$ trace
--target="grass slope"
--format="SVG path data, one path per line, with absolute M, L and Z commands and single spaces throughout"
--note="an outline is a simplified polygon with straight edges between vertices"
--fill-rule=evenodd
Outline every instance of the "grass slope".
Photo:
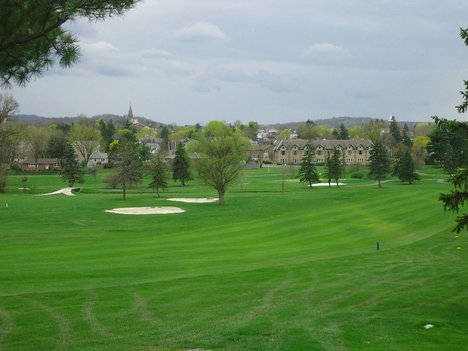
M 58 196 L 40 197 L 22 193 L 20 177 L 9 177 L 9 193 L 0 195 L 0 350 L 188 350 L 197 348 L 215 350 L 460 350 L 467 344 L 468 306 L 466 235 L 455 236 L 451 231 L 454 216 L 443 212 L 437 195 L 450 189 L 437 169 L 425 168 L 421 183 L 410 186 L 391 180 L 378 190 L 370 180 L 345 179 L 346 187 L 309 189 L 291 178 L 296 169 L 288 168 L 283 193 L 281 170 L 277 168 L 245 171 L 242 184 L 237 184 L 227 193 L 227 205 L 170 203 L 163 198 L 215 196 L 214 191 L 195 181 L 186 187 L 172 186 L 159 200 L 144 186 L 131 190 L 127 201 L 122 201 L 119 192 L 106 189 L 101 183 L 104 172 L 83 184 L 83 193 L 75 197 Z M 123 216 L 103 212 L 114 207 L 153 206 L 176 205 L 187 210 L 183 215 Z M 56 175 L 29 176 L 28 183 L 38 194 L 56 190 L 63 185 Z M 436 326 L 428 331 L 422 327 L 430 322 Z M 381 244 L 381 252 L 376 252 L 376 241 Z

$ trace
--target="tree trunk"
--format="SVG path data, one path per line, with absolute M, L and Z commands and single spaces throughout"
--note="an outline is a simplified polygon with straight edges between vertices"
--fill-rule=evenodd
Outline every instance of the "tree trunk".
M 4 164 L 0 162 L 0 193 L 2 193 L 6 192 L 6 178 L 7 178 L 5 170 Z
M 126 200 L 126 186 L 125 182 L 122 183 L 123 193 L 123 200 Z
M 376 179 L 378 180 L 378 188 L 381 188 L 381 182 L 380 178 Z
M 219 205 L 224 205 L 224 191 L 222 190 L 218 190 Z

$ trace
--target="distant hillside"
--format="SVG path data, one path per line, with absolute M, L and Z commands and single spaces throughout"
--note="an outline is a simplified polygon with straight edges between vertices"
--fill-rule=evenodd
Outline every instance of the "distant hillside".
M 70 124 L 77 123 L 80 119 L 80 117 L 47 117 L 25 114 L 19 114 L 14 116 L 14 120 L 26 122 L 33 125 L 43 127 L 52 124 Z M 372 120 L 378 120 L 380 119 L 369 117 L 352 117 L 345 116 L 341 117 L 334 117 L 326 119 L 316 119 L 311 121 L 318 125 L 326 125 L 330 128 L 337 128 L 341 124 L 348 128 L 362 125 L 368 123 Z M 102 114 L 87 118 L 88 123 L 93 123 L 99 119 L 106 121 L 112 120 L 114 124 L 118 126 L 125 124 L 126 116 L 111 114 Z M 301 121 L 299 122 L 292 122 L 272 124 L 264 124 L 263 127 L 269 128 L 282 129 L 286 128 L 295 129 L 304 124 L 307 121 Z M 158 128 L 167 124 L 148 119 L 144 117 L 137 117 L 141 124 L 155 128 Z M 411 130 L 418 122 L 398 121 L 399 125 L 407 124 Z
M 72 124 L 76 123 L 81 119 L 78 116 L 74 117 L 46 117 L 34 115 L 19 114 L 14 116 L 14 120 L 19 121 L 26 122 L 33 125 L 40 127 L 44 127 L 53 124 Z M 88 123 L 93 123 L 97 120 L 101 119 L 107 122 L 107 121 L 112 120 L 115 125 L 124 125 L 127 116 L 116 115 L 112 114 L 102 114 L 87 118 Z M 165 124 L 158 122 L 142 117 L 137 117 L 140 123 L 147 126 L 154 127 L 159 127 Z
M 326 119 L 320 119 L 310 120 L 314 123 L 318 125 L 326 125 L 330 128 L 337 128 L 341 123 L 347 128 L 358 126 L 368 123 L 373 120 L 375 121 L 381 119 L 369 117 L 352 117 L 344 116 L 342 117 L 334 117 Z M 264 126 L 273 128 L 280 129 L 288 128 L 293 129 L 297 128 L 305 123 L 307 121 L 303 121 L 299 122 L 295 122 L 272 124 L 268 124 Z M 410 129 L 414 128 L 415 125 L 420 122 L 400 121 L 396 121 L 401 125 L 407 124 Z M 388 121 L 384 120 L 386 122 Z
M 14 119 L 18 121 L 30 121 L 35 120 L 39 118 L 44 118 L 36 115 L 23 114 L 19 114 L 14 116 Z

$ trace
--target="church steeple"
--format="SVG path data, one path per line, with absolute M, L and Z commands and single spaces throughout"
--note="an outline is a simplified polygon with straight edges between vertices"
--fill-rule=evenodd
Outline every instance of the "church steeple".
M 128 118 L 129 120 L 133 120 L 133 116 L 134 118 L 131 105 L 131 103 L 129 107 Z
M 139 121 L 137 117 L 134 117 L 132 109 L 131 104 L 130 105 L 128 115 L 128 119 L 131 123 L 135 125 L 140 123 L 139 122 Z

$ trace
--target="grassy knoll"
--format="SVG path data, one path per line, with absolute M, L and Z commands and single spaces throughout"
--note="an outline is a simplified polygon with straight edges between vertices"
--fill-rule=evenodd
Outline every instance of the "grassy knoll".
M 65 185 L 55 175 L 29 176 L 27 181 L 35 194 L 22 193 L 20 176 L 9 177 L 8 194 L 0 194 L 0 350 L 269 350 L 468 350 L 468 324 L 467 235 L 450 233 L 455 217 L 444 212 L 437 196 L 450 188 L 439 171 L 428 167 L 422 173 L 422 181 L 410 186 L 391 179 L 380 190 L 368 179 L 345 179 L 345 187 L 308 189 L 290 176 L 298 170 L 284 169 L 284 193 L 280 168 L 244 171 L 243 183 L 234 185 L 226 195 L 226 205 L 173 203 L 164 199 L 171 197 L 197 197 L 216 196 L 215 192 L 198 181 L 190 182 L 187 187 L 172 186 L 159 199 L 144 185 L 131 190 L 124 202 L 119 191 L 108 190 L 102 183 L 105 172 L 87 179 L 82 194 L 74 197 L 58 196 L 41 197 L 33 195 L 59 189 Z M 187 212 L 173 215 L 125 216 L 103 212 L 111 207 L 158 206 L 181 206 Z M 426 323 L 434 324 L 434 329 L 423 329 Z M 376 241 L 381 244 L 381 252 L 376 252 Z

